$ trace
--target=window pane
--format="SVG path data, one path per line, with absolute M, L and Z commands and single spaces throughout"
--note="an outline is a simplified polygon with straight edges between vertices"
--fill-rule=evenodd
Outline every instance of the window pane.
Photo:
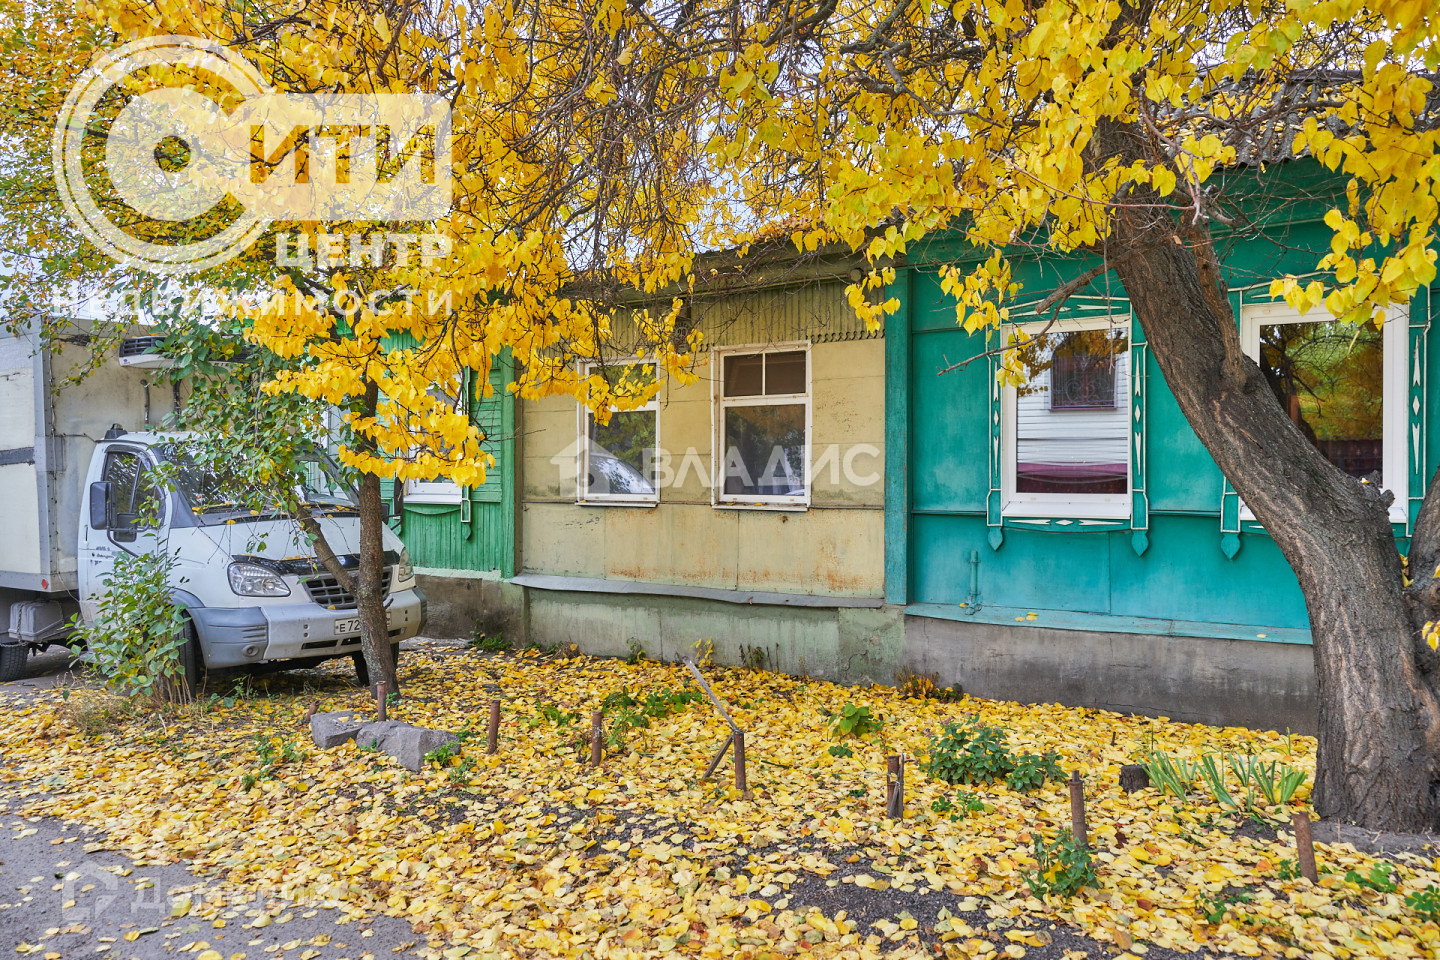
M 765 358 L 765 393 L 769 395 L 790 394 L 806 394 L 806 354 L 803 350 L 768 354 Z
M 599 425 L 592 415 L 588 416 L 590 443 L 585 493 L 590 496 L 622 495 L 653 495 L 656 490 L 654 480 L 657 412 L 651 411 L 614 412 L 606 425 Z
M 1020 351 L 1020 359 L 1029 379 L 1017 391 L 1016 416 L 1016 492 L 1023 494 L 1125 494 L 1128 490 L 1129 437 L 1128 432 L 1128 336 L 1123 328 L 1043 335 Z
M 745 355 L 727 355 L 724 359 L 724 396 L 728 397 L 759 396 L 763 389 L 763 354 L 747 354 Z
M 1360 326 L 1332 322 L 1265 325 L 1261 327 L 1260 366 L 1275 395 L 1302 433 L 1335 465 L 1352 476 L 1365 477 L 1383 470 L 1383 333 L 1371 323 Z
M 724 435 L 726 453 L 721 491 L 728 495 L 773 496 L 800 496 L 805 492 L 805 445 L 806 409 L 803 404 L 728 407 L 724 412 Z

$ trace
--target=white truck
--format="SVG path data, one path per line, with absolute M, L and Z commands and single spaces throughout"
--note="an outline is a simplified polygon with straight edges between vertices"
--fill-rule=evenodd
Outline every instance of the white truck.
M 73 641 L 72 616 L 91 622 L 118 554 L 165 550 L 176 558 L 171 580 L 174 601 L 185 611 L 188 641 L 181 654 L 192 682 L 204 669 L 263 664 L 303 667 L 341 656 L 353 656 L 362 683 L 369 683 L 360 649 L 360 623 L 354 597 L 320 565 L 296 521 L 282 514 L 251 511 L 214 495 L 214 480 L 186 459 L 175 435 L 152 432 L 148 427 L 180 402 L 180 391 L 157 388 L 150 371 L 167 363 L 152 336 L 125 340 L 118 358 L 108 359 L 79 383 L 64 383 L 68 371 L 89 358 L 88 349 L 43 350 L 35 332 L 10 335 L 0 328 L 0 629 L 0 683 L 23 676 L 28 654 Z M 354 495 L 328 460 L 317 456 L 303 491 L 332 548 L 348 568 L 358 567 L 359 518 Z M 389 637 L 396 657 L 399 643 L 423 630 L 427 608 L 402 543 L 389 528 L 384 529 Z M 150 471 L 166 459 L 179 461 L 175 482 L 164 489 L 149 482 Z

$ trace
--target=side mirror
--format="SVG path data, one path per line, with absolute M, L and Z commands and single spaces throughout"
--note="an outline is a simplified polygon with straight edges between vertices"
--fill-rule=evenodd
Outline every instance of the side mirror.
M 89 499 L 89 525 L 92 529 L 103 530 L 108 528 L 113 483 L 109 481 L 98 481 L 90 484 Z
M 388 522 L 392 517 L 394 512 L 393 510 L 392 501 L 382 500 L 381 505 L 381 516 L 382 522 Z

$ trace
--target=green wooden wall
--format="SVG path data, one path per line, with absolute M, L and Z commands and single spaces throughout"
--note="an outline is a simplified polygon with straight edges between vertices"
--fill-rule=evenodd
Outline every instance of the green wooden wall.
M 943 293 L 935 270 L 941 262 L 964 262 L 973 254 L 957 243 L 937 243 L 911 254 L 910 265 L 899 272 L 890 293 L 902 303 L 887 336 L 887 599 L 912 613 L 983 622 L 1309 643 L 1308 619 L 1297 581 L 1274 543 L 1258 524 L 1238 520 L 1236 498 L 1182 415 L 1135 323 L 1130 366 L 1143 391 L 1138 406 L 1143 454 L 1132 440 L 1132 518 L 1080 527 L 1059 517 L 1043 526 L 1000 515 L 990 444 L 999 431 L 993 365 L 981 359 L 962 371 L 940 374 L 939 369 L 999 345 L 998 334 L 966 333 L 957 327 L 953 299 Z M 1279 187 L 1312 201 L 1290 203 L 1287 219 L 1272 218 L 1265 238 L 1220 243 L 1234 302 L 1268 302 L 1267 281 L 1283 272 L 1311 272 L 1331 238 L 1320 219 L 1328 205 L 1319 186 L 1335 184 L 1314 162 L 1300 161 L 1280 167 Z M 1427 349 L 1431 291 L 1426 290 L 1410 305 L 1410 366 L 1422 371 L 1412 390 L 1408 449 L 1412 519 L 1429 476 L 1438 422 L 1425 385 L 1439 372 Z M 1049 290 L 1097 262 L 1093 258 L 1048 256 L 1019 263 L 1017 275 L 1027 294 Z M 1084 293 L 1091 298 L 1113 297 L 1115 313 L 1129 313 L 1122 286 L 1113 274 L 1097 278 Z M 1397 540 L 1405 547 L 1406 524 L 1396 524 Z
M 491 397 L 484 397 L 479 379 L 469 373 L 466 388 L 472 420 L 492 439 L 485 447 L 497 460 L 482 486 L 464 488 L 462 502 L 452 504 L 406 503 L 391 521 L 407 547 L 414 566 L 431 571 L 468 571 L 513 576 L 515 572 L 515 401 L 505 389 L 511 378 L 511 362 L 507 354 L 490 370 Z M 387 483 L 384 494 L 394 503 L 395 484 Z

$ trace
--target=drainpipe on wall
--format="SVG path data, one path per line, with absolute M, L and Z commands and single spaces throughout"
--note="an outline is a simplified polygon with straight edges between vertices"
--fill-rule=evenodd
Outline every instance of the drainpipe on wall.
M 969 561 L 971 565 L 970 588 L 966 604 L 967 611 L 972 614 L 978 610 L 980 606 L 979 577 L 980 554 L 978 550 L 972 550 Z

